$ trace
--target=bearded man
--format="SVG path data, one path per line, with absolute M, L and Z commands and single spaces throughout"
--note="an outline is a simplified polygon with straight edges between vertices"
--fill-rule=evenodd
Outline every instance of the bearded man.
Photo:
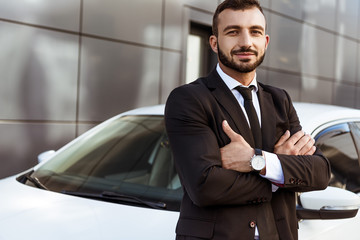
M 181 86 L 172 91 L 166 103 L 165 115 L 166 127 L 176 166 L 184 191 L 179 218 L 176 230 L 176 239 L 251 240 L 255 239 L 268 240 L 284 239 L 289 240 L 298 239 L 295 193 L 323 189 L 327 187 L 330 177 L 330 163 L 314 146 L 314 140 L 302 131 L 298 118 L 289 95 L 285 90 L 259 83 L 256 74 L 256 69 L 263 61 L 270 37 L 266 34 L 266 21 L 260 4 L 255 0 L 225 0 L 216 9 L 213 19 L 213 34 L 209 40 L 210 46 L 218 56 L 218 65 L 207 77 L 201 78 L 190 84 Z

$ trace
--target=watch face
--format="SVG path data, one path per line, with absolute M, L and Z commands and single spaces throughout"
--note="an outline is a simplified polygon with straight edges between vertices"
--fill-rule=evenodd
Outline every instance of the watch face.
M 251 165 L 254 170 L 258 171 L 262 170 L 265 166 L 265 159 L 261 156 L 257 156 L 253 157 L 251 161 Z

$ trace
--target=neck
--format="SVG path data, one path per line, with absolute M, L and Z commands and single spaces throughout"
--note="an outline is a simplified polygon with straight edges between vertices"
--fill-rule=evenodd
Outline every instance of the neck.
M 225 73 L 240 83 L 245 86 L 248 86 L 253 80 L 255 76 L 256 70 L 251 71 L 253 72 L 243 73 L 239 72 L 233 69 L 229 68 L 225 66 L 220 62 L 219 65 L 223 72 Z

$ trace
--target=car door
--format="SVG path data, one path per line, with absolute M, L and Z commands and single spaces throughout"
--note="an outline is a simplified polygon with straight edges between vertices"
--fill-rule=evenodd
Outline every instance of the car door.
M 356 193 L 360 193 L 360 164 L 359 160 L 360 138 L 360 122 L 347 122 L 345 123 L 337 124 L 327 128 L 322 131 L 315 137 L 316 145 L 330 161 L 332 172 L 330 186 L 342 188 Z
M 360 121 L 358 122 L 351 122 L 337 123 L 333 125 L 328 125 L 315 136 L 316 145 L 330 161 L 332 170 L 330 184 L 328 185 L 345 189 L 346 189 L 359 194 L 360 190 L 360 166 L 359 162 L 360 130 Z M 359 232 L 358 227 L 360 224 L 360 213 L 358 213 L 356 217 L 347 219 L 321 220 L 304 220 L 299 223 L 299 240 L 326 240 L 349 239 L 357 239 L 358 233 Z

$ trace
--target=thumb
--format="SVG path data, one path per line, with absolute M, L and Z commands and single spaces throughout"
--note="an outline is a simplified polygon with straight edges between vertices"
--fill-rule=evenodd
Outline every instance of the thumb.
M 226 134 L 231 140 L 232 141 L 239 141 L 242 137 L 238 133 L 234 132 L 226 120 L 225 119 L 222 123 L 222 125 L 223 129 Z

